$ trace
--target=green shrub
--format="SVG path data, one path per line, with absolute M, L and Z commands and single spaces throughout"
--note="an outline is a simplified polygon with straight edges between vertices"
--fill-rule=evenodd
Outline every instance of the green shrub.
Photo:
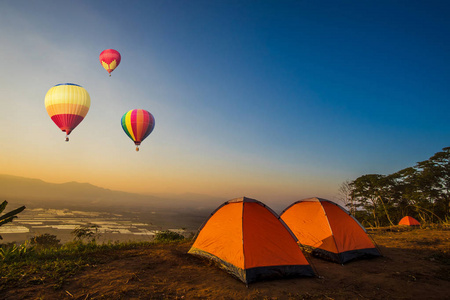
M 60 240 L 58 240 L 56 236 L 46 233 L 44 234 L 38 235 L 33 237 L 30 241 L 32 245 L 36 245 L 36 246 L 45 248 L 46 247 L 56 247 L 60 246 Z
M 71 233 L 75 236 L 74 240 L 82 241 L 86 238 L 88 242 L 95 243 L 96 239 L 101 235 L 98 233 L 98 229 L 101 227 L 97 225 L 93 225 L 89 226 L 85 225 L 86 226 L 79 226 L 74 229 Z
M 155 236 L 154 241 L 159 242 L 165 242 L 180 241 L 185 239 L 186 238 L 182 235 L 178 233 L 172 231 L 166 230 L 168 231 L 162 231 L 158 232 Z
M 18 245 L 17 245 L 13 243 L 0 247 L 0 261 L 9 261 L 14 260 L 18 258 L 24 257 L 28 252 L 35 250 L 31 247 L 29 247 L 29 242 L 25 240 L 25 243 Z

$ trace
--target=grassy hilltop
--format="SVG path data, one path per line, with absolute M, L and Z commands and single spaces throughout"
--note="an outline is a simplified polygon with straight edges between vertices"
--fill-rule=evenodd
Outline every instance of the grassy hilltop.
M 313 257 L 309 258 L 319 276 L 315 278 L 297 278 L 258 282 L 247 287 L 239 281 L 209 262 L 187 254 L 193 240 L 187 239 L 172 241 L 180 237 L 175 235 L 165 236 L 155 242 L 137 243 L 123 243 L 100 245 L 93 243 L 74 242 L 59 247 L 29 248 L 23 245 L 18 247 L 16 253 L 0 263 L 0 298 L 5 299 L 269 299 L 436 299 L 444 299 L 450 292 L 450 230 L 446 228 L 428 228 L 409 230 L 393 227 L 374 230 L 371 234 L 382 252 L 384 257 L 367 260 L 360 260 L 348 263 L 344 266 Z

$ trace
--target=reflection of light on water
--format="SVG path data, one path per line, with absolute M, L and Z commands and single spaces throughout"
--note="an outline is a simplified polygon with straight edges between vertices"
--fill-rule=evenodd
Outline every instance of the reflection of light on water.
M 60 222 L 64 223 L 68 223 L 73 225 L 75 224 L 80 225 L 84 225 L 87 223 L 85 222 L 73 220 L 61 220 Z
M 113 225 L 115 226 L 110 226 L 109 228 L 125 229 L 132 227 L 129 225 Z M 104 226 L 107 228 L 108 228 L 108 227 Z
M 28 219 L 24 218 L 20 218 L 16 220 L 13 221 L 16 222 L 22 222 L 26 221 L 24 222 L 31 221 L 57 221 L 61 219 L 57 218 L 47 218 L 35 217 L 37 218 Z
M 158 231 L 155 231 L 155 225 L 139 219 L 133 216 L 125 217 L 119 214 L 99 212 L 72 211 L 68 209 L 46 209 L 38 208 L 26 210 L 14 221 L 14 225 L 7 224 L 1 227 L 1 233 L 6 240 L 11 240 L 22 239 L 24 238 L 14 234 L 27 233 L 29 236 L 48 233 L 55 235 L 64 243 L 73 239 L 71 231 L 81 227 L 86 226 L 98 235 L 99 240 L 118 239 L 123 240 L 127 239 L 136 240 L 145 240 L 152 239 Z M 93 225 L 98 225 L 97 229 L 90 228 Z
M 97 212 L 92 212 L 76 211 L 72 211 L 73 214 L 83 215 L 84 216 L 97 217 L 101 215 L 101 213 Z
M 119 225 L 119 223 L 111 221 L 91 221 L 91 223 L 99 225 L 107 225 L 112 226 Z
M 155 235 L 155 233 L 151 231 L 144 229 L 140 229 L 140 232 L 134 232 L 133 235 Z
M 72 216 L 79 217 L 77 216 L 90 217 L 97 217 L 103 214 L 99 212 L 74 211 L 72 211 L 68 209 L 51 209 L 35 208 L 33 209 L 27 209 L 27 213 L 25 214 L 30 214 L 43 217 L 52 216 Z M 114 215 L 116 216 L 120 216 L 122 215 L 116 214 Z
M 23 226 L 5 225 L 0 228 L 0 233 L 4 234 L 9 233 L 25 233 L 29 232 L 29 229 L 27 227 Z
M 37 222 L 31 221 L 26 221 L 28 222 L 24 221 L 19 222 L 22 224 L 29 225 L 42 225 L 43 223 L 44 222 L 35 221 Z
M 63 230 L 73 230 L 77 228 L 79 226 L 77 225 L 50 225 L 51 228 Z
M 128 234 L 131 234 L 132 232 L 130 230 L 124 229 L 115 229 L 112 233 Z

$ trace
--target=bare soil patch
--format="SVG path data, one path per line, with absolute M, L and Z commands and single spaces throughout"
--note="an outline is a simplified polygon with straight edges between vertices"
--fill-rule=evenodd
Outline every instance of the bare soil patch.
M 83 270 L 73 276 L 57 291 L 51 279 L 40 284 L 0 291 L 0 299 L 196 299 L 450 299 L 450 231 L 441 229 L 418 229 L 402 231 L 393 231 L 388 229 L 374 231 L 371 235 L 383 253 L 383 257 L 366 260 L 353 261 L 343 266 L 314 257 L 310 259 L 319 276 L 315 278 L 297 278 L 273 280 L 254 283 L 247 288 L 244 284 L 206 260 L 187 254 L 192 242 L 156 244 L 149 247 L 131 250 L 119 250 L 106 254 L 99 254 L 98 264 L 84 266 Z

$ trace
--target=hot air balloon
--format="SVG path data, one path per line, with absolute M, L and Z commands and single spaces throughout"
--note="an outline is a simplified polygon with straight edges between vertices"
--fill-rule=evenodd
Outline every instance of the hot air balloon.
M 108 71 L 109 75 L 110 76 L 111 76 L 111 72 L 119 65 L 121 60 L 121 56 L 119 52 L 113 49 L 108 49 L 103 51 L 102 51 L 99 57 L 100 62 L 104 68 Z
M 58 84 L 49 89 L 45 97 L 45 107 L 49 115 L 56 125 L 64 132 L 66 132 L 66 141 L 69 140 L 68 136 L 71 132 L 85 117 L 90 107 L 90 97 L 87 91 L 79 85 L 71 83 L 61 83 L 63 84 Z
M 139 151 L 139 146 L 144 139 L 153 131 L 155 124 L 155 120 L 152 114 L 146 110 L 140 109 L 135 109 L 129 111 L 122 116 L 121 120 L 121 124 L 123 129 L 129 138 L 133 140 L 136 146 L 136 151 Z

